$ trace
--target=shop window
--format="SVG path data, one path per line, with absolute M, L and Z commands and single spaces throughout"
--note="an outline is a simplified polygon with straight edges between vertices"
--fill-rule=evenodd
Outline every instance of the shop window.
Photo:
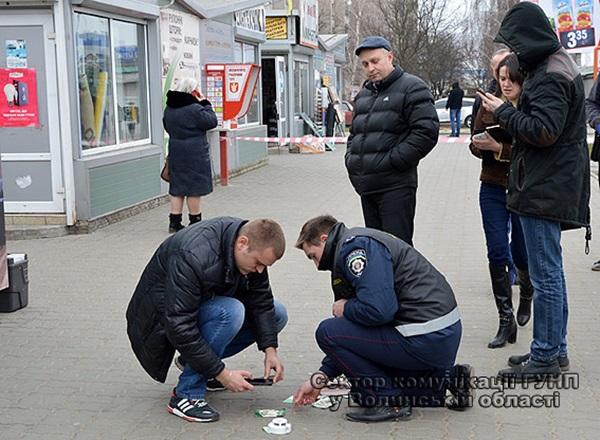
M 294 62 L 294 106 L 296 114 L 303 113 L 308 114 L 309 105 L 308 102 L 309 80 L 308 71 L 308 63 L 296 60 Z
M 85 151 L 104 147 L 134 145 L 149 141 L 147 65 L 145 25 L 79 13 L 75 13 L 74 16 L 79 94 L 81 132 L 81 147 Z
M 235 41 L 234 46 L 234 62 L 238 63 L 253 64 L 260 64 L 258 61 L 258 45 Z M 256 123 L 260 122 L 259 114 L 260 78 L 257 87 L 256 86 L 248 112 L 244 117 L 238 118 L 238 124 L 241 125 Z

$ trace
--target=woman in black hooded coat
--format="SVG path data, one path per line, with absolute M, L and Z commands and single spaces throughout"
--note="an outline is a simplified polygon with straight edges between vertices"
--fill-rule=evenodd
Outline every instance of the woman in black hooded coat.
M 202 220 L 201 207 L 201 197 L 211 193 L 213 189 L 210 148 L 207 138 L 207 131 L 214 128 L 218 125 L 217 117 L 209 101 L 203 96 L 198 87 L 198 82 L 193 78 L 183 78 L 178 87 L 178 91 L 168 91 L 166 107 L 164 112 L 163 123 L 165 129 L 169 135 L 169 175 L 170 179 L 169 192 L 171 200 L 171 211 L 169 217 L 169 232 L 176 232 L 184 227 L 182 223 L 182 215 L 184 199 L 187 203 L 190 225 Z

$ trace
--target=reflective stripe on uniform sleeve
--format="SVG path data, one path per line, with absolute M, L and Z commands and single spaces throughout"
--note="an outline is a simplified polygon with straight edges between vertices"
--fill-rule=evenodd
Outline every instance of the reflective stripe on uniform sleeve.
M 456 306 L 452 311 L 447 314 L 423 323 L 414 323 L 399 325 L 395 327 L 402 335 L 406 337 L 427 334 L 441 330 L 455 323 L 460 320 L 460 312 Z

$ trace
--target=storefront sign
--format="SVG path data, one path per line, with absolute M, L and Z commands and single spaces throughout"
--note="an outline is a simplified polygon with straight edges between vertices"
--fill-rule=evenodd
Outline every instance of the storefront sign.
M 161 10 L 160 26 L 162 49 L 162 61 L 163 95 L 166 95 L 166 91 L 176 88 L 177 83 L 184 77 L 193 77 L 200 80 L 200 45 L 198 36 L 200 20 L 193 15 L 170 9 Z
M 0 89 L 3 93 L 0 99 L 0 127 L 39 127 L 39 120 L 37 94 L 36 69 L 2 68 L 0 71 Z
M 600 5 L 590 0 L 535 0 L 533 2 L 539 5 L 547 15 L 552 27 L 556 32 L 563 47 L 573 53 L 591 52 L 598 42 L 600 38 L 600 32 L 596 32 L 600 24 Z
M 17 40 L 5 40 L 6 58 L 6 68 L 27 68 L 28 58 L 27 50 L 26 41 L 22 39 Z
M 233 26 L 211 20 L 202 20 L 201 31 L 202 51 L 203 63 L 225 63 L 234 61 L 233 54 Z
M 213 104 L 215 111 L 219 110 L 221 114 L 217 113 L 220 124 L 224 121 L 236 120 L 236 119 L 244 116 L 248 111 L 257 84 L 260 71 L 260 66 L 252 64 L 208 64 L 205 66 L 206 74 L 206 96 Z
M 258 8 L 250 9 L 234 12 L 234 17 L 237 28 L 247 29 L 248 30 L 258 32 L 265 32 L 265 11 L 263 6 Z
M 314 48 L 318 48 L 318 5 L 317 0 L 300 0 L 300 44 L 309 47 Z
M 266 36 L 267 40 L 284 40 L 288 38 L 287 21 L 287 17 L 266 17 Z

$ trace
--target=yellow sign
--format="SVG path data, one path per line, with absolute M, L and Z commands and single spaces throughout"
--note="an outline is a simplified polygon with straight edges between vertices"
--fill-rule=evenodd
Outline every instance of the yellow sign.
M 266 17 L 266 34 L 267 40 L 284 40 L 288 38 L 287 25 L 287 17 Z

